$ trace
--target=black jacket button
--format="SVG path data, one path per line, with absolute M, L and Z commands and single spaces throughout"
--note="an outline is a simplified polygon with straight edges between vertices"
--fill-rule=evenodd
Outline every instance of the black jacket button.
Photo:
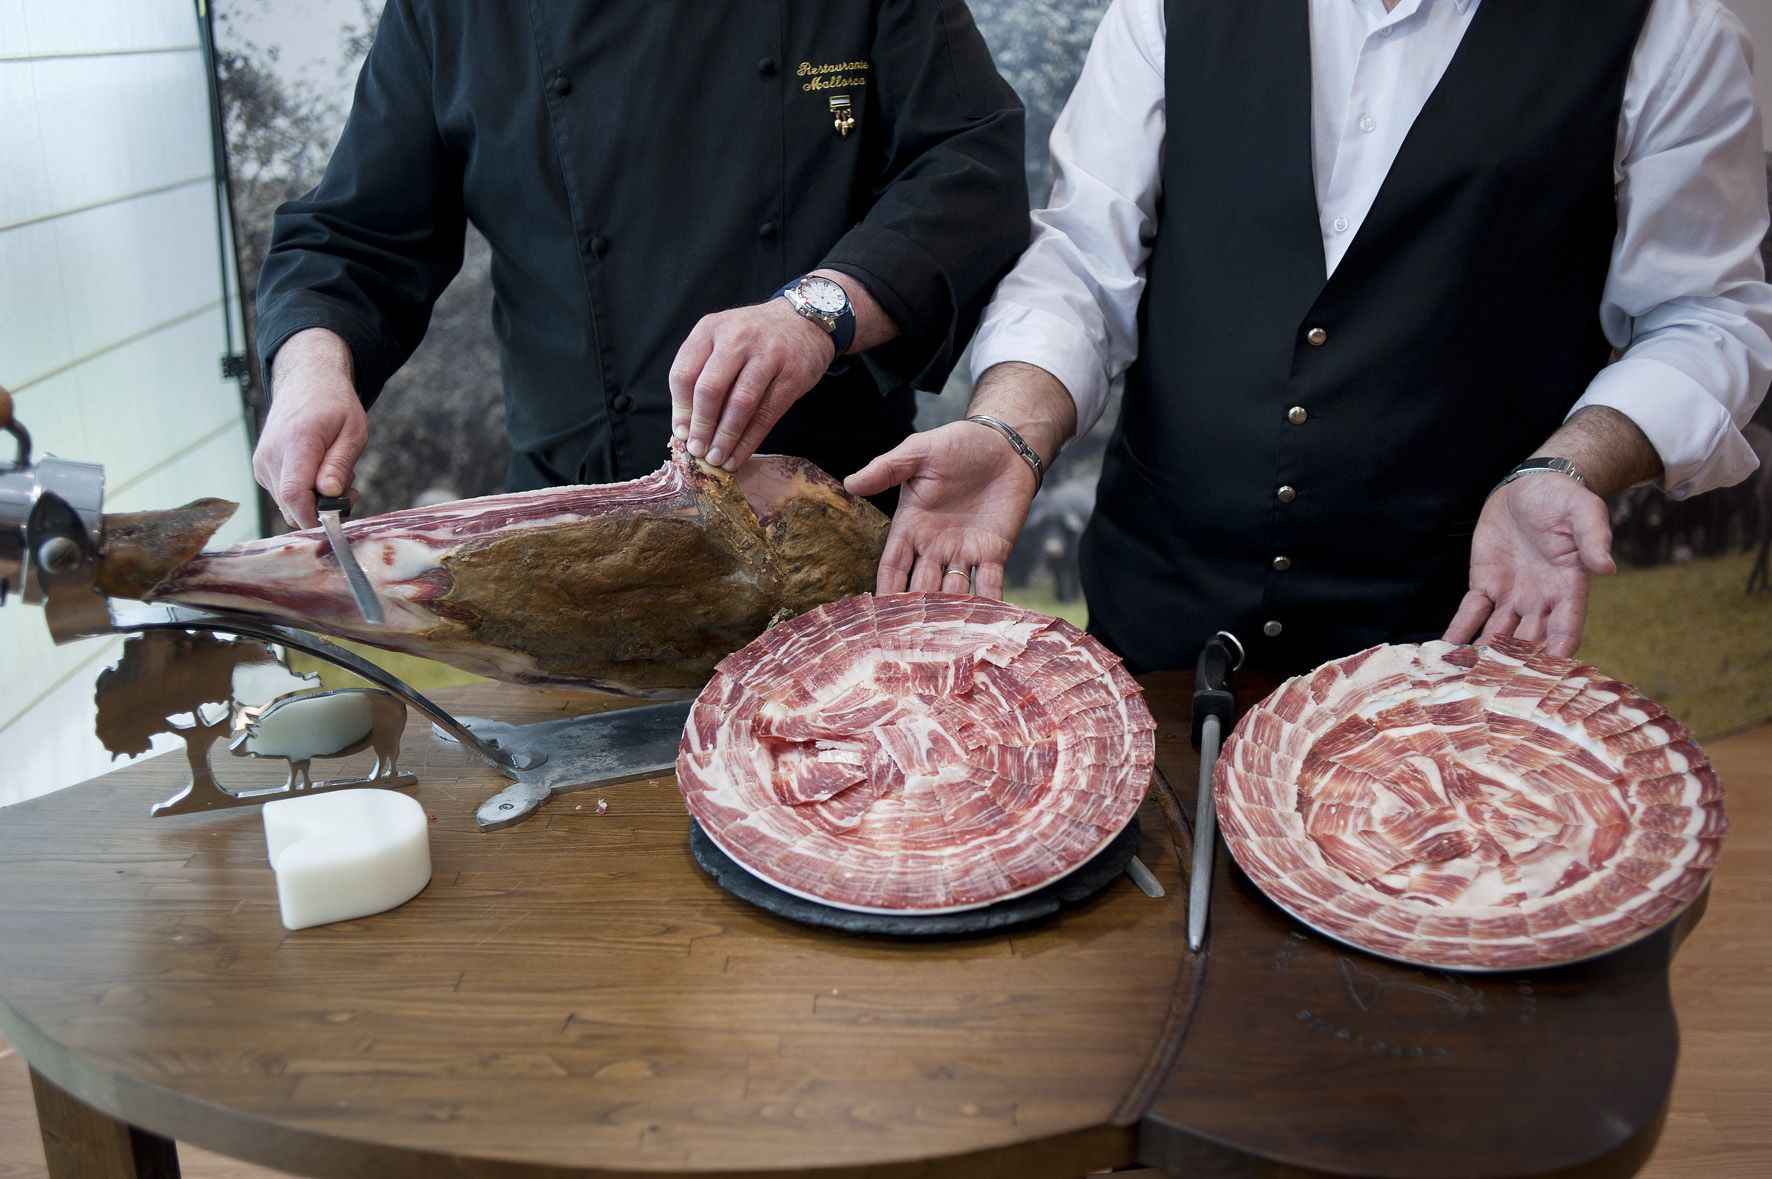
M 600 262 L 604 258 L 608 250 L 609 243 L 607 238 L 599 235 L 591 237 L 588 244 L 592 257 Z
M 633 402 L 630 396 L 624 393 L 616 396 L 612 401 L 612 408 L 617 412 L 626 414 L 633 409 Z
M 572 89 L 572 84 L 569 78 L 562 72 L 556 72 L 550 83 L 550 88 L 555 95 L 562 97 L 569 95 Z
M 776 63 L 774 59 L 770 57 L 764 57 L 758 61 L 757 66 L 759 73 L 765 76 L 772 76 L 776 71 Z
M 776 236 L 777 230 L 776 224 L 771 221 L 767 221 L 758 226 L 758 231 L 759 237 L 765 240 L 771 240 Z

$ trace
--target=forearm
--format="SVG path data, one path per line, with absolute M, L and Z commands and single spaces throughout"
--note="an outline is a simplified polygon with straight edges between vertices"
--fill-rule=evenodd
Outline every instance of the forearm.
M 273 363 L 269 365 L 270 393 L 273 400 L 285 389 L 312 386 L 317 378 L 329 385 L 342 381 L 346 386 L 354 386 L 354 361 L 350 347 L 343 337 L 326 328 L 308 328 L 290 336 L 276 352 Z
M 1660 476 L 1663 469 L 1661 459 L 1645 434 L 1629 417 L 1607 406 L 1587 406 L 1575 413 L 1535 452 L 1535 456 L 1559 457 L 1571 460 L 1586 479 L 1588 488 L 1603 497 Z
M 852 355 L 864 352 L 896 338 L 901 334 L 901 328 L 880 304 L 865 284 L 853 276 L 839 271 L 821 268 L 810 273 L 836 281 L 846 291 L 856 319 L 856 328 L 854 338 L 846 354 Z
M 1011 425 L 1037 453 L 1049 469 L 1064 443 L 1076 430 L 1077 412 L 1075 403 L 1063 383 L 1039 366 L 1018 362 L 1005 362 L 992 367 L 981 375 L 975 387 L 968 411 L 969 415 L 988 415 Z

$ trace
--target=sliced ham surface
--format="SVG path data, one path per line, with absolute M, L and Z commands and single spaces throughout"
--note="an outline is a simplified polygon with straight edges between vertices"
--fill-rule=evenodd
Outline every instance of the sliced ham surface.
M 1221 752 L 1215 773 L 1216 801 L 1226 841 L 1239 865 L 1270 898 L 1314 928 L 1377 953 L 1423 965 L 1459 969 L 1525 969 L 1582 959 L 1634 940 L 1674 917 L 1704 890 L 1727 828 L 1720 785 L 1703 752 L 1665 708 L 1585 664 L 1545 653 L 1540 644 L 1503 637 L 1477 648 L 1438 642 L 1374 647 L 1290 680 L 1242 718 Z
M 1007 603 L 963 595 L 909 593 L 845 598 L 779 624 L 721 662 L 690 712 L 679 751 L 677 777 L 689 811 L 720 848 L 754 874 L 796 895 L 851 909 L 882 913 L 946 912 L 986 905 L 1042 887 L 1089 861 L 1130 821 L 1145 793 L 1154 763 L 1154 724 L 1137 683 L 1100 644 L 1070 624 Z

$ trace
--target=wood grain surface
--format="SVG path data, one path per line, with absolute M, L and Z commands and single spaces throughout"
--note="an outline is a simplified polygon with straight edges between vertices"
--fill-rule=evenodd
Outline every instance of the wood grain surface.
M 752 909 L 717 889 L 689 859 L 683 804 L 669 777 L 554 798 L 533 818 L 504 832 L 477 832 L 472 813 L 504 780 L 413 724 L 401 758 L 433 820 L 431 885 L 408 905 L 371 918 L 290 933 L 281 926 L 257 808 L 151 821 L 146 815 L 184 764 L 175 754 L 6 811 L 0 826 L 0 1029 L 48 1079 L 92 1105 L 167 1136 L 259 1162 L 322 1175 L 418 1176 L 461 1158 L 467 1175 L 769 1172 L 1061 1176 L 1131 1160 L 1133 1132 L 1113 1119 L 1142 1083 L 1185 967 L 1181 873 L 1158 806 L 1146 804 L 1143 858 L 1172 890 L 1153 901 L 1122 877 L 1088 905 L 1029 929 L 941 942 L 896 941 L 809 930 Z M 486 686 L 443 693 L 452 708 L 516 721 L 550 719 L 587 698 Z
M 264 1105 L 225 1132 L 157 1128 L 298 1174 L 417 1174 L 387 1153 L 316 1149 L 316 1134 L 381 1134 L 383 1120 L 418 1118 L 420 1147 L 435 1157 L 510 1101 L 497 1090 L 551 1087 L 564 1095 L 548 1105 L 622 1125 L 650 1167 L 714 1170 L 715 1152 L 659 1152 L 661 1141 L 716 1141 L 732 1107 L 765 1124 L 745 1165 L 773 1174 L 791 1170 L 826 1135 L 912 1145 L 925 1158 L 976 1119 L 1006 1148 L 949 1154 L 947 1174 L 1074 1174 L 1129 1157 L 1129 1136 L 1087 1130 L 1115 1101 L 1051 1095 L 1058 1062 L 1095 1061 L 1074 1089 L 1116 1090 L 1123 1103 L 1154 1062 L 1107 1064 L 1127 1043 L 1080 1044 L 1110 1023 L 1035 1005 L 1061 1050 L 1028 1071 L 984 1060 L 993 1021 L 1020 1008 L 1019 972 L 1030 961 L 1088 962 L 1114 975 L 1119 939 L 1153 911 L 1123 885 L 1084 912 L 1016 936 L 919 948 L 949 978 L 981 962 L 997 968 L 971 993 L 946 992 L 948 1007 L 922 1005 L 941 989 L 922 980 L 896 1000 L 881 991 L 916 948 L 841 938 L 841 952 L 790 955 L 792 968 L 861 979 L 820 1005 L 822 987 L 801 985 L 810 1018 L 778 1021 L 749 1040 L 721 1030 L 714 1045 L 744 1058 L 744 1093 L 688 1109 L 686 1126 L 651 1118 L 661 1092 L 684 1094 L 697 1086 L 689 1045 L 655 1031 L 663 1051 L 595 1062 L 588 1045 L 632 1035 L 610 1030 L 610 1016 L 639 1007 L 631 994 L 582 1027 L 620 963 L 671 959 L 653 1014 L 667 1023 L 698 978 L 705 997 L 710 949 L 805 939 L 806 932 L 759 914 L 729 912 L 721 895 L 695 897 L 679 912 L 636 922 L 596 922 L 598 939 L 579 954 L 536 932 L 538 915 L 585 904 L 615 867 L 594 822 L 622 831 L 659 864 L 633 866 L 644 877 L 692 871 L 680 839 L 645 837 L 660 812 L 682 818 L 670 785 L 606 789 L 610 813 L 595 817 L 595 792 L 554 799 L 532 823 L 550 828 L 542 855 L 500 853 L 489 867 L 463 861 L 448 875 L 444 848 L 520 835 L 472 833 L 471 808 L 503 782 L 422 736 L 419 796 L 437 817 L 436 878 L 427 893 L 395 914 L 289 935 L 279 925 L 256 812 L 137 823 L 171 772 L 145 763 L 71 793 L 80 801 L 47 828 L 19 824 L 25 808 L 0 811 L 0 994 L 12 1001 L 21 936 L 88 950 L 115 973 L 88 979 L 48 1003 L 77 1040 L 118 1046 L 94 1071 L 86 1100 L 127 1097 L 148 1112 L 141 1088 L 186 1087 L 237 1106 L 246 1092 Z M 1666 1128 L 1645 1179 L 1772 1174 L 1772 938 L 1772 726 L 1710 745 L 1729 792 L 1733 830 L 1705 918 L 1674 961 L 1673 990 L 1685 1042 Z M 23 1065 L 0 1043 L 0 1177 L 43 1175 Z M 431 933 L 459 971 L 420 969 L 425 952 L 378 929 L 434 897 L 442 885 L 464 908 L 459 922 Z M 511 1013 L 527 989 L 522 979 L 461 991 L 530 961 L 551 1005 L 571 1007 L 549 1038 Z M 466 1002 L 483 1003 L 506 1041 L 483 1055 L 450 1039 Z M 294 1025 L 276 1048 L 241 1038 L 223 1007 L 266 999 L 261 1025 Z M 260 1179 L 275 1172 L 187 1148 L 186 1174 L 203 1179 Z M 1154 837 L 1164 827 L 1147 806 L 1145 859 L 1173 886 L 1180 870 Z M 1007 1120 L 1051 1141 L 1029 1153 L 1000 1130 L 1005 1093 L 1025 1093 Z M 100 952 L 71 928 L 90 918 L 96 895 L 117 945 Z M 778 992 L 793 988 L 770 972 L 775 955 L 721 957 Z M 528 694 L 521 718 L 501 695 L 497 714 L 523 720 L 558 714 L 559 701 Z M 1132 964 L 1188 982 L 1157 947 L 1144 946 Z M 1123 1004 L 1125 1015 L 1172 1017 L 1168 994 Z M 512 933 L 519 962 L 474 945 Z M 602 864 L 556 866 L 562 840 Z M 1171 948 L 1181 944 L 1179 910 L 1161 913 Z M 106 845 L 92 829 L 116 823 L 134 834 Z M 24 895 L 35 918 L 21 928 L 13 901 Z M 601 903 L 624 906 L 634 890 L 615 889 Z M 331 968 L 314 978 L 297 978 L 323 957 Z M 719 911 L 713 932 L 696 924 L 707 909 Z M 513 1173 L 470 1163 L 462 1174 Z M 943 1045 L 940 1027 L 970 1029 Z M 561 978 L 600 962 L 596 977 Z M 19 1021 L 8 1005 L 0 1031 Z M 593 1107 L 592 1090 L 616 1095 Z M 577 887 L 546 879 L 562 871 Z

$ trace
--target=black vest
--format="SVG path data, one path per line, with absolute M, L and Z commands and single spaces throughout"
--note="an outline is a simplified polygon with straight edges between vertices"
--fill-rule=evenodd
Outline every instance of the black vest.
M 1613 163 L 1625 77 L 1650 0 L 1482 0 L 1451 63 L 1409 132 L 1358 236 L 1327 282 L 1312 167 L 1309 11 L 1305 0 L 1168 0 L 1166 153 L 1159 220 L 1140 317 L 1141 348 L 1104 461 L 1097 509 L 1081 545 L 1091 628 L 1140 671 L 1189 666 L 1214 630 L 1232 629 L 1259 665 L 1293 672 L 1377 642 L 1438 638 L 1467 586 L 1470 536 L 1487 490 L 1553 432 L 1610 353 L 1597 317 L 1616 228 Z

